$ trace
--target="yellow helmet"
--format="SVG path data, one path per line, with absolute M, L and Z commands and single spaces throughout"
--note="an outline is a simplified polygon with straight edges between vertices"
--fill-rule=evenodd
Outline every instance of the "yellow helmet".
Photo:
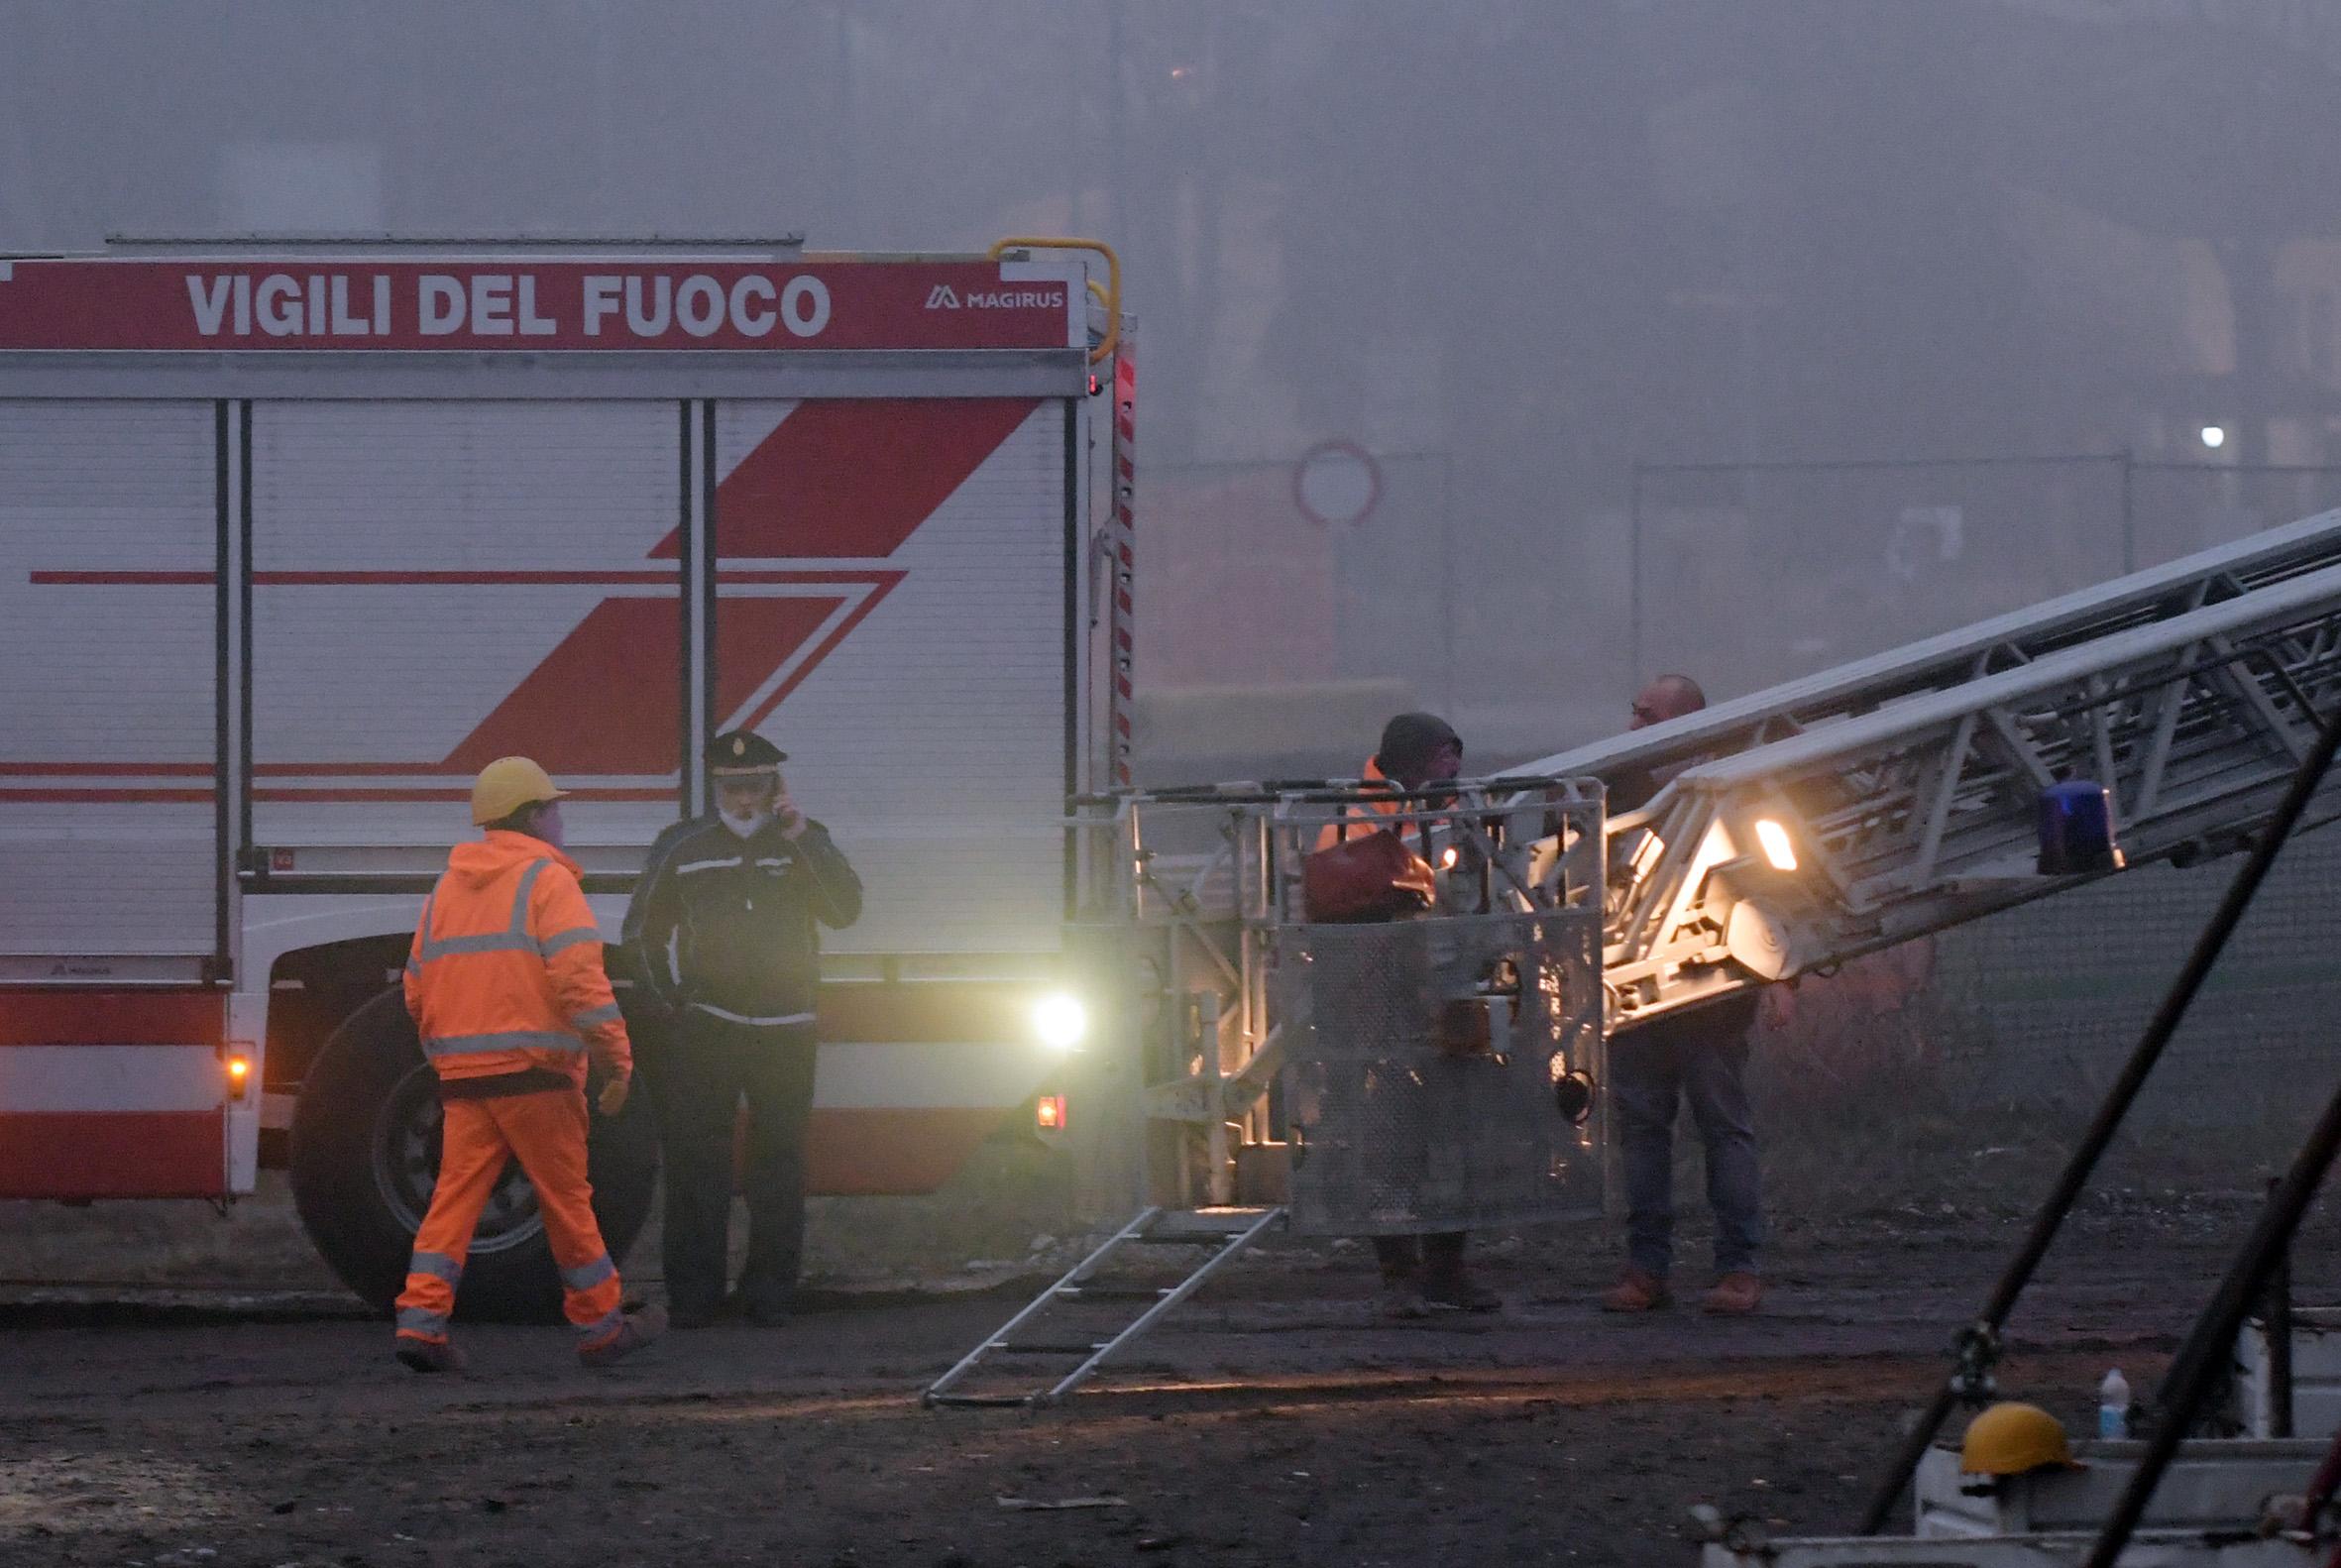
M 509 756 L 493 761 L 480 771 L 472 791 L 472 820 L 479 827 L 503 820 L 527 805 L 563 799 L 567 792 L 558 789 L 542 767 L 527 757 Z
M 1961 1472 L 1999 1477 L 2020 1474 L 2043 1467 L 2081 1468 L 2071 1457 L 2064 1429 L 2055 1416 L 2037 1405 L 2020 1402 L 1995 1403 L 1976 1415 L 1966 1429 L 1961 1450 Z

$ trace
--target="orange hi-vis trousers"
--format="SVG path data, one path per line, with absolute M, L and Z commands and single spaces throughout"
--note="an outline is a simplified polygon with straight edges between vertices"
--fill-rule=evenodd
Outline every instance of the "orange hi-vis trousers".
M 613 1339 L 622 1326 L 621 1282 L 603 1242 L 591 1204 L 587 1150 L 588 1112 L 581 1090 L 560 1089 L 497 1098 L 445 1101 L 443 1141 L 436 1187 L 416 1238 L 404 1288 L 397 1300 L 396 1334 L 437 1344 L 446 1341 L 460 1278 L 476 1226 L 509 1157 L 517 1158 L 533 1185 L 564 1289 L 565 1314 L 579 1333 L 581 1353 Z

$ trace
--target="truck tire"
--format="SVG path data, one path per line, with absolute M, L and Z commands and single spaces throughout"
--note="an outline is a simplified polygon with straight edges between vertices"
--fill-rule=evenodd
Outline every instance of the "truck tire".
M 388 1315 L 403 1284 L 413 1237 L 428 1204 L 440 1151 L 437 1077 L 428 1065 L 399 991 L 392 989 L 371 1000 L 343 1022 L 319 1051 L 301 1084 L 291 1128 L 289 1177 L 298 1213 L 309 1238 L 336 1275 L 368 1305 Z M 472 1321 L 540 1322 L 559 1320 L 561 1297 L 557 1273 L 531 1186 L 513 1160 L 481 1219 L 458 1291 L 457 1316 Z M 618 1118 L 592 1117 L 589 1167 L 597 1215 L 611 1257 L 619 1263 L 649 1216 L 657 1168 L 656 1141 L 644 1095 L 636 1093 Z

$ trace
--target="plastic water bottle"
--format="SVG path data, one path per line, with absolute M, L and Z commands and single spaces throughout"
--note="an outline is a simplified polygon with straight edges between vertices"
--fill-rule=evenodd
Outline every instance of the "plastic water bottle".
M 2098 1433 L 2099 1439 L 2124 1439 L 2130 1436 L 2129 1428 L 2131 1389 L 2119 1368 L 2108 1371 L 2099 1388 Z

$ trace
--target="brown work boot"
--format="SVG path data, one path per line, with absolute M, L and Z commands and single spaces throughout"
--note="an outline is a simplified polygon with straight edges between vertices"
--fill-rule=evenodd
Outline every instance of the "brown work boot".
M 463 1353 L 448 1340 L 426 1340 L 415 1336 L 400 1334 L 395 1340 L 395 1359 L 417 1374 L 439 1373 L 462 1374 L 468 1369 L 468 1362 Z
M 1636 1266 L 1629 1266 L 1616 1285 L 1601 1297 L 1602 1310 L 1622 1313 L 1639 1313 L 1670 1305 L 1673 1297 L 1664 1279 Z
M 654 1304 L 626 1314 L 615 1332 L 599 1342 L 579 1350 L 579 1360 L 587 1366 L 598 1368 L 610 1366 L 646 1348 L 664 1333 L 668 1325 L 668 1312 L 666 1306 Z
M 1762 1296 L 1762 1286 L 1759 1278 L 1751 1272 L 1734 1271 L 1724 1275 L 1702 1295 L 1702 1309 L 1710 1314 L 1725 1315 L 1745 1315 L 1756 1311 Z

